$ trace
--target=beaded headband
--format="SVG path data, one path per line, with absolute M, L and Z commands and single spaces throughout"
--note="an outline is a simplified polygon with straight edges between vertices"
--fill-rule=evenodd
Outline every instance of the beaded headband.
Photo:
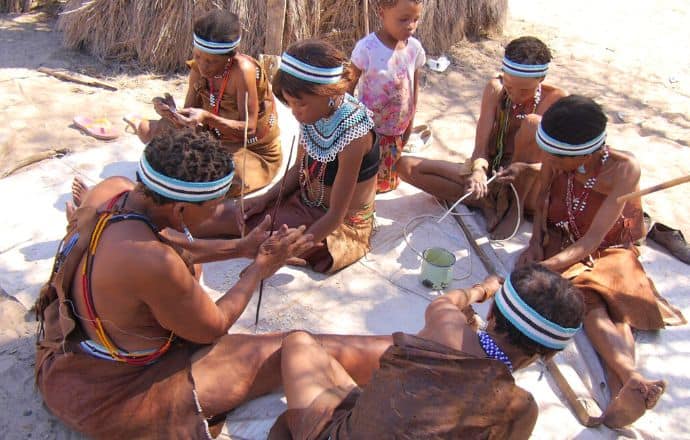
M 546 76 L 547 70 L 548 72 L 549 63 L 536 65 L 530 64 L 523 64 L 512 61 L 504 56 L 502 63 L 502 70 L 506 73 L 517 77 L 534 78 L 538 78 Z
M 327 68 L 310 65 L 284 52 L 281 57 L 281 61 L 279 69 L 297 78 L 308 82 L 320 84 L 333 84 L 340 81 L 344 70 L 342 65 L 337 67 Z
M 211 182 L 189 182 L 176 179 L 166 176 L 154 170 L 148 162 L 144 154 L 142 154 L 138 166 L 138 175 L 144 185 L 151 190 L 160 195 L 173 200 L 185 202 L 202 202 L 218 198 L 226 194 L 231 185 L 234 174 L 234 171 L 222 178 Z
M 521 298 L 510 280 L 510 275 L 505 280 L 503 287 L 495 294 L 495 302 L 498 308 L 505 317 L 522 333 L 530 339 L 548 348 L 559 350 L 565 348 L 570 339 L 579 331 L 581 325 L 576 328 L 565 328 L 549 320 L 544 317 L 531 307 Z
M 581 144 L 570 144 L 556 139 L 548 135 L 543 128 L 542 124 L 540 123 L 537 130 L 536 137 L 536 141 L 540 148 L 546 152 L 551 154 L 569 156 L 582 156 L 593 153 L 604 145 L 606 138 L 606 133 L 605 129 L 600 135 L 589 141 Z
M 232 51 L 239 45 L 241 40 L 241 35 L 236 40 L 229 42 L 214 42 L 206 40 L 200 37 L 195 33 L 193 35 L 193 43 L 194 47 L 202 51 L 210 54 L 219 55 L 226 54 Z

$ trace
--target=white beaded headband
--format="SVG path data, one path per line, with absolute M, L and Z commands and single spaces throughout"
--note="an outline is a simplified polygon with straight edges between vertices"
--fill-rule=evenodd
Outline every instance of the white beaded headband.
M 194 33 L 193 36 L 193 43 L 194 47 L 202 51 L 210 54 L 219 55 L 226 54 L 237 48 L 241 40 L 241 35 L 236 40 L 229 42 L 214 42 L 206 40 Z
M 341 80 L 344 69 L 342 65 L 337 67 L 328 68 L 310 65 L 284 52 L 281 57 L 280 70 L 302 80 L 313 83 L 322 84 L 334 84 Z
M 502 70 L 506 73 L 517 77 L 534 78 L 545 77 L 549 67 L 549 63 L 543 64 L 523 64 L 512 61 L 504 56 L 502 63 Z
M 537 130 L 536 137 L 536 141 L 540 148 L 544 151 L 551 154 L 569 156 L 582 156 L 593 153 L 604 145 L 606 138 L 606 133 L 605 129 L 602 133 L 591 140 L 581 144 L 572 144 L 555 139 L 546 133 L 541 123 L 540 123 Z

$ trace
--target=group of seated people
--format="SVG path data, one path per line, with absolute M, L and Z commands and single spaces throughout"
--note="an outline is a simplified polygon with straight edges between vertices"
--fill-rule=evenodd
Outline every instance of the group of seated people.
M 395 20 L 383 20 L 385 26 L 359 45 L 351 66 L 341 52 L 323 40 L 304 40 L 289 46 L 271 83 L 259 62 L 237 51 L 241 30 L 236 15 L 216 10 L 196 20 L 189 89 L 182 109 L 163 98 L 153 104 L 163 119 L 139 123 L 138 135 L 147 143 L 138 164 L 136 181 L 112 176 L 89 189 L 76 180 L 68 213 L 68 232 L 59 247 L 50 279 L 41 292 L 35 308 L 41 324 L 37 345 L 35 381 L 47 407 L 69 427 L 95 438 L 211 438 L 219 433 L 228 412 L 247 401 L 283 387 L 288 408 L 271 429 L 269 439 L 484 438 L 529 438 L 537 419 L 537 406 L 531 394 L 515 385 L 512 372 L 561 351 L 582 326 L 608 372 L 611 401 L 601 419 L 609 427 L 627 426 L 655 405 L 664 391 L 665 381 L 646 378 L 635 367 L 633 329 L 654 330 L 685 322 L 683 316 L 660 296 L 638 260 L 634 242 L 643 236 L 641 200 L 619 203 L 616 198 L 638 189 L 641 168 L 632 154 L 608 147 L 605 113 L 595 101 L 543 83 L 552 55 L 536 37 L 520 37 L 507 45 L 500 75 L 484 88 L 474 150 L 467 165 L 399 155 L 403 141 L 408 139 L 417 98 L 416 73 L 424 56 L 412 36 L 422 3 L 401 0 L 381 9 L 384 16 L 410 7 L 408 34 L 395 32 Z M 507 278 L 492 275 L 470 288 L 449 291 L 426 307 L 424 327 L 415 336 L 401 333 L 379 336 L 315 335 L 302 331 L 253 335 L 229 333 L 260 284 L 286 263 L 303 263 L 320 272 L 334 273 L 365 255 L 374 227 L 375 195 L 395 187 L 399 178 L 449 202 L 470 191 L 469 205 L 482 209 L 489 231 L 500 236 L 519 211 L 533 216 L 532 240 Z M 388 48 L 392 59 L 400 49 L 411 52 L 401 85 L 394 116 L 376 114 L 349 93 L 356 81 L 376 85 L 376 79 L 367 79 L 369 59 L 365 56 L 375 43 Z M 289 107 L 301 126 L 295 162 L 278 183 L 261 195 L 238 202 L 238 196 L 266 187 L 276 176 L 282 160 L 275 96 Z M 252 259 L 235 284 L 214 303 L 199 282 L 201 263 L 239 257 Z M 485 328 L 480 329 L 470 304 L 493 300 Z M 398 126 L 404 119 L 402 130 L 378 132 L 380 125 Z M 508 182 L 516 185 L 517 199 L 507 190 Z M 487 186 L 487 178 L 496 172 L 498 181 Z

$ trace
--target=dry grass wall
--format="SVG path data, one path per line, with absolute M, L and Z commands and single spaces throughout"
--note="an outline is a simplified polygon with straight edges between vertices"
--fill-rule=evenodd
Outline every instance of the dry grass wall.
M 137 60 L 143 66 L 159 72 L 168 72 L 181 69 L 191 53 L 191 34 L 194 16 L 213 8 L 225 8 L 237 14 L 241 19 L 243 27 L 241 50 L 255 56 L 262 52 L 266 30 L 266 0 L 70 0 L 61 14 L 57 27 L 64 32 L 64 42 L 67 47 L 81 49 L 101 58 L 120 61 Z M 508 0 L 425 0 L 423 15 L 417 34 L 429 54 L 439 54 L 464 38 L 476 38 L 487 34 L 500 32 L 505 20 Z M 314 37 L 327 38 L 348 54 L 355 42 L 365 34 L 362 0 L 288 0 L 284 34 L 284 47 L 300 39 Z M 371 0 L 369 15 L 371 31 L 379 27 L 376 0 Z

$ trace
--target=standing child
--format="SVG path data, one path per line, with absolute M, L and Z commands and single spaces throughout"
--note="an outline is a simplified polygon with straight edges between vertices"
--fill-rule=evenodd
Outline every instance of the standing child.
M 378 136 L 381 153 L 381 161 L 377 181 L 377 193 L 394 190 L 400 181 L 395 167 L 412 129 L 417 100 L 418 80 L 418 70 L 426 61 L 425 52 L 420 42 L 412 36 L 416 30 L 422 10 L 422 0 L 378 0 L 377 5 L 383 28 L 366 36 L 356 44 L 351 57 L 353 70 L 355 75 L 351 85 L 351 93 L 359 81 L 359 99 L 374 113 L 375 131 Z

